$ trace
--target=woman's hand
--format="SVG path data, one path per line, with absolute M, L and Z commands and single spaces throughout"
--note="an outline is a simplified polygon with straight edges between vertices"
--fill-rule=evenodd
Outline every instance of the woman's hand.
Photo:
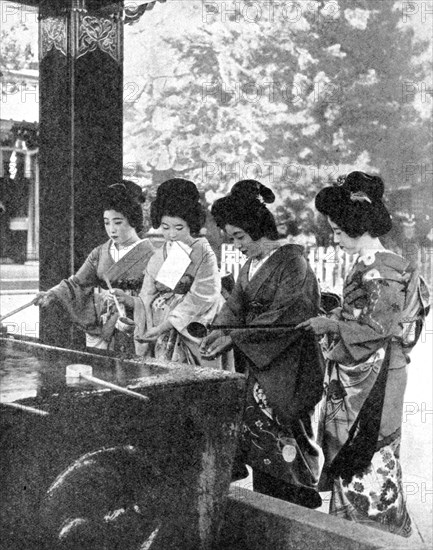
M 141 343 L 148 342 L 152 342 L 156 341 L 159 336 L 172 328 L 172 324 L 168 321 L 167 321 L 155 327 L 152 327 L 147 330 L 143 336 L 136 336 L 134 339 Z
M 36 296 L 34 300 L 34 304 L 38 306 L 45 307 L 46 307 L 55 301 L 55 294 L 49 290 L 50 291 L 40 291 Z
M 111 295 L 115 295 L 119 303 L 124 305 L 129 308 L 133 308 L 134 306 L 134 301 L 132 297 L 128 294 L 122 290 L 117 288 L 115 288 L 111 291 L 109 291 L 109 296 Z
M 212 360 L 219 355 L 232 347 L 233 343 L 230 335 L 226 334 L 221 330 L 216 330 L 207 336 L 203 340 L 200 347 L 200 352 L 202 356 L 206 359 Z
M 294 329 L 303 329 L 312 332 L 316 335 L 320 336 L 326 334 L 339 334 L 339 326 L 337 321 L 323 317 L 314 317 L 297 325 Z

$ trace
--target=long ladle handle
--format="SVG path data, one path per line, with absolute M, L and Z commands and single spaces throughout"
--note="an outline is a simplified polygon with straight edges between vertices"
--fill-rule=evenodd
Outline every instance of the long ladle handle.
M 36 298 L 34 298 L 31 302 L 27 303 L 4 315 L 0 317 L 0 322 L 1 322 L 5 319 L 35 304 Z
M 284 324 L 262 325 L 259 324 L 241 325 L 210 324 L 206 326 L 208 330 L 230 330 L 228 329 L 237 330 L 247 330 L 251 329 L 270 330 L 277 329 L 294 330 L 297 325 L 295 324 Z
M 107 275 L 104 275 L 104 278 L 106 282 L 107 286 L 110 291 L 114 301 L 119 314 L 121 317 L 124 316 L 124 313 L 121 308 L 117 298 L 115 294 L 113 292 L 113 288 L 110 281 L 109 280 Z

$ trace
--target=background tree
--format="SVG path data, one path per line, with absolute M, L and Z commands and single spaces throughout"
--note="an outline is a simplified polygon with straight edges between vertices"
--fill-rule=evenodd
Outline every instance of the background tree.
M 35 55 L 32 48 L 32 41 L 34 44 L 34 30 L 20 20 L 15 20 L 12 25 L 7 25 L 7 21 L 2 21 L 2 28 L 0 32 L 0 71 L 2 75 L 2 94 L 14 93 L 14 87 L 19 85 L 20 81 L 19 77 L 14 76 L 12 71 L 30 68 L 34 68 L 36 62 Z
M 141 73 L 150 65 L 150 76 L 126 111 L 126 144 L 131 143 L 141 170 L 151 176 L 149 183 L 156 184 L 168 175 L 186 175 L 198 182 L 210 202 L 242 177 L 257 177 L 274 188 L 279 199 L 274 208 L 311 229 L 315 222 L 309 215 L 317 188 L 351 167 L 380 172 L 388 184 L 397 186 L 404 176 L 404 163 L 421 162 L 426 150 L 426 127 L 414 105 L 415 95 L 404 94 L 406 83 L 422 81 L 425 68 L 418 60 L 428 44 L 416 40 L 411 26 L 401 25 L 401 14 L 393 1 L 358 0 L 316 1 L 285 4 L 285 11 L 277 11 L 282 3 L 262 2 L 233 3 L 233 11 L 228 11 L 226 3 L 168 3 L 148 15 L 157 16 L 150 22 L 144 17 L 134 32 L 147 43 Z M 174 18 L 177 31 L 161 41 L 160 37 L 164 25 L 164 20 Z

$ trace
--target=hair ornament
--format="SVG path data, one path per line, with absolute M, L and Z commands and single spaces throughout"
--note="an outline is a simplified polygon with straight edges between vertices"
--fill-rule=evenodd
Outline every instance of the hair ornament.
M 361 191 L 356 191 L 358 192 L 351 192 L 350 195 L 350 200 L 353 202 L 362 202 L 366 201 L 370 204 L 373 204 L 372 203 L 371 199 L 367 196 L 367 194 Z
M 345 183 L 346 179 L 346 175 L 340 175 L 339 177 L 338 175 L 336 182 L 335 181 L 334 186 L 341 186 Z

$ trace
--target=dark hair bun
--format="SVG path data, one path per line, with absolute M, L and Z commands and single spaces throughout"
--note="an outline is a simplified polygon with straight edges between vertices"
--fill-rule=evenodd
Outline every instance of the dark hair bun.
M 137 184 L 129 180 L 122 180 L 121 182 L 110 185 L 104 192 L 101 198 L 101 203 L 103 210 L 114 210 L 123 214 L 127 219 L 130 225 L 135 228 L 138 232 L 142 230 L 143 226 L 143 211 L 142 204 L 146 201 L 146 196 L 141 187 Z
M 217 224 L 220 228 L 225 229 L 226 225 L 230 225 L 242 228 L 255 242 L 262 237 L 268 238 L 276 241 L 279 237 L 274 218 L 272 214 L 267 208 L 264 203 L 272 203 L 275 199 L 274 193 L 268 188 L 256 180 L 241 180 L 234 185 L 228 195 L 217 200 L 212 206 L 211 212 Z
M 361 192 L 366 194 L 372 202 L 382 200 L 384 192 L 384 182 L 379 176 L 371 175 L 358 171 L 354 171 L 347 175 L 342 186 L 343 188 L 352 193 Z
M 373 237 L 379 237 L 389 232 L 392 227 L 391 217 L 382 201 L 384 190 L 384 182 L 380 177 L 371 175 L 358 171 L 353 171 L 348 176 L 339 178 L 342 184 L 324 188 L 317 195 L 315 201 L 316 210 L 328 217 L 341 229 L 353 238 L 369 233 Z
M 198 202 L 200 198 L 199 192 L 195 184 L 191 181 L 180 178 L 173 178 L 162 183 L 157 190 L 156 200 L 164 201 L 165 200 L 171 200 L 176 197 L 178 200 L 188 202 Z
M 274 202 L 275 196 L 272 190 L 265 186 L 261 183 L 255 180 L 241 180 L 235 184 L 232 188 L 230 193 L 234 196 L 238 196 L 242 200 L 249 200 L 258 199 L 262 198 L 263 202 L 270 204 Z
M 106 194 L 114 199 L 123 200 L 128 200 L 141 204 L 145 203 L 146 199 L 146 194 L 141 187 L 137 184 L 129 180 L 122 180 L 121 182 L 110 185 L 106 190 Z
M 316 195 L 315 202 L 315 207 L 317 210 L 325 215 L 330 216 L 333 220 L 333 212 L 341 210 L 341 204 L 350 199 L 350 194 L 341 186 L 334 186 L 332 187 L 327 187 L 323 189 Z
M 191 181 L 180 178 L 174 178 L 164 182 L 158 187 L 156 197 L 151 205 L 150 212 L 152 225 L 155 229 L 159 227 L 163 216 L 169 216 L 178 217 L 186 221 L 193 235 L 198 234 L 200 230 L 205 224 L 206 214 L 204 209 L 200 201 L 200 194 L 195 184 Z

